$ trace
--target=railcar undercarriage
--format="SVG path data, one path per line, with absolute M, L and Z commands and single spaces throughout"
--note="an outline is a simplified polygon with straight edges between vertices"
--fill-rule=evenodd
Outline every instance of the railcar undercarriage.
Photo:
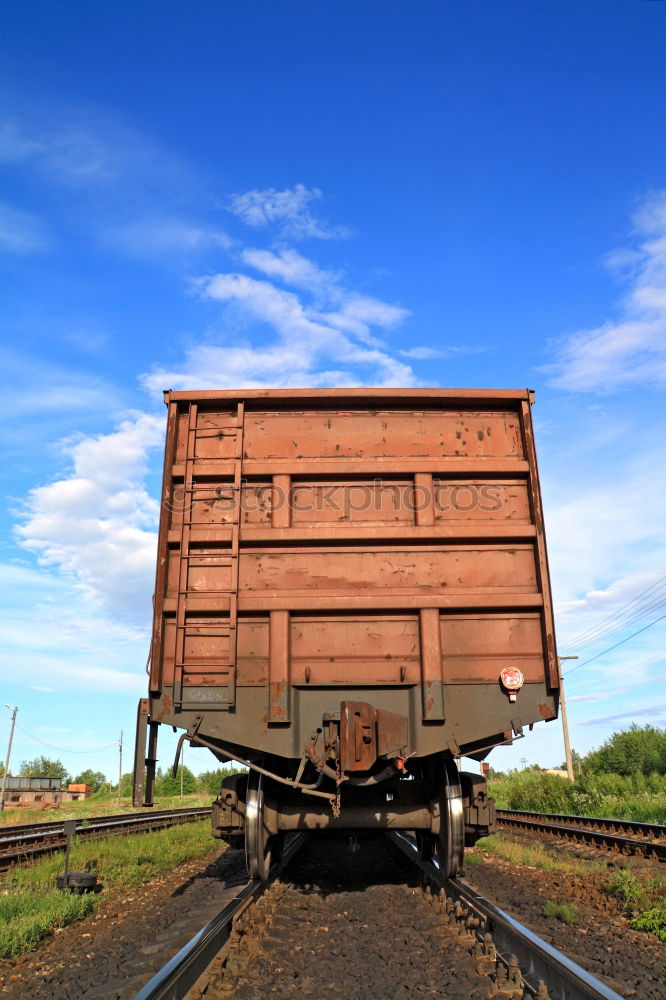
M 225 778 L 212 812 L 213 834 L 237 847 L 245 846 L 248 871 L 251 876 L 265 880 L 286 833 L 302 831 L 337 830 L 351 833 L 366 830 L 399 830 L 413 833 L 424 858 L 435 859 L 447 877 L 454 877 L 462 868 L 464 847 L 495 830 L 495 807 L 482 776 L 459 771 L 452 753 L 444 751 L 421 757 L 410 751 L 405 718 L 397 714 L 375 709 L 368 702 L 342 701 L 339 712 L 325 714 L 321 724 L 304 743 L 301 759 L 292 759 L 226 743 L 201 734 L 202 716 L 182 735 L 174 764 L 174 774 L 183 740 L 210 749 L 221 762 L 235 761 L 246 769 Z M 139 706 L 136 747 L 134 800 L 150 806 L 155 769 L 158 723 L 149 719 L 147 703 Z
M 407 831 L 414 834 L 423 857 L 434 858 L 447 877 L 455 877 L 462 868 L 464 847 L 495 830 L 495 810 L 482 777 L 459 771 L 454 760 L 444 754 L 425 761 L 411 760 L 382 778 L 388 767 L 362 777 L 363 784 L 353 784 L 346 775 L 337 784 L 328 775 L 319 786 L 328 799 L 314 799 L 296 787 L 291 788 L 255 770 L 232 775 L 224 779 L 219 797 L 213 804 L 213 834 L 237 847 L 245 846 L 249 874 L 262 879 L 267 877 L 272 857 L 279 853 L 282 839 L 287 832 L 335 830 L 352 834 L 356 831 L 386 829 Z M 280 762 L 262 761 L 262 769 L 280 766 Z

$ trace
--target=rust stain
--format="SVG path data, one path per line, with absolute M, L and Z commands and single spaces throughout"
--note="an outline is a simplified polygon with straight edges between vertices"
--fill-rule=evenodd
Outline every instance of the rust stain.
M 551 706 L 545 703 L 539 704 L 538 709 L 541 716 L 544 720 L 549 720 L 557 717 Z

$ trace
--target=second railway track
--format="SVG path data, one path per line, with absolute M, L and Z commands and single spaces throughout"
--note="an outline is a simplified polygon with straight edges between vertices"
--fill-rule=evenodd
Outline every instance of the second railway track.
M 210 807 L 157 811 L 88 818 L 78 821 L 75 836 L 80 840 L 89 840 L 121 834 L 147 832 L 205 818 L 211 815 Z M 49 823 L 0 828 L 0 870 L 6 870 L 14 865 L 44 854 L 63 849 L 66 843 L 63 821 Z
M 501 829 L 549 835 L 624 855 L 632 855 L 666 863 L 666 826 L 611 819 L 585 817 L 562 814 L 545 814 L 523 811 L 497 809 L 498 823 Z

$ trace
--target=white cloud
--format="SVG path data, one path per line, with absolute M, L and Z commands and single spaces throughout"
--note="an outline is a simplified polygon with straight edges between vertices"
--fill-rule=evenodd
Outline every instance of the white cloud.
M 47 251 L 51 246 L 51 241 L 46 226 L 34 215 L 17 209 L 6 203 L 0 201 L 0 249 L 15 254 L 27 254 Z
M 276 332 L 278 338 L 265 346 L 244 345 L 231 347 L 207 345 L 190 348 L 184 365 L 174 369 L 158 369 L 143 378 L 148 389 L 208 387 L 350 386 L 361 384 L 408 386 L 416 382 L 412 369 L 383 349 L 371 335 L 371 326 L 392 326 L 406 315 L 405 311 L 380 301 L 336 290 L 334 297 L 340 303 L 335 309 L 326 311 L 306 303 L 296 294 L 242 274 L 218 274 L 197 280 L 196 286 L 203 297 L 233 307 L 245 323 L 268 325 Z
M 72 463 L 72 472 L 59 480 L 32 490 L 24 504 L 17 533 L 22 545 L 36 554 L 43 565 L 57 568 L 69 577 L 88 600 L 120 621 L 144 626 L 148 623 L 154 571 L 158 504 L 148 493 L 144 484 L 150 452 L 162 445 L 164 422 L 160 417 L 135 412 L 126 418 L 113 433 L 71 440 L 63 446 Z
M 248 248 L 242 254 L 243 261 L 255 269 L 288 285 L 306 290 L 313 295 L 313 301 L 319 310 L 318 315 L 321 320 L 337 329 L 348 331 L 376 347 L 378 343 L 370 334 L 369 327 L 374 326 L 389 328 L 397 325 L 408 316 L 408 312 L 402 308 L 344 288 L 342 282 L 344 275 L 343 271 L 329 271 L 321 269 L 312 261 L 290 248 L 284 248 L 277 252 Z
M 281 235 L 294 239 L 315 238 L 323 239 L 342 238 L 349 235 L 349 231 L 342 227 L 332 227 L 316 217 L 311 208 L 312 203 L 322 200 L 322 192 L 316 188 L 308 188 L 299 183 L 292 188 L 279 191 L 273 188 L 262 190 L 256 189 L 232 196 L 229 203 L 229 210 L 246 224 L 253 227 L 264 227 L 275 223 Z
M 579 331 L 569 336 L 560 347 L 556 361 L 542 369 L 551 375 L 550 384 L 555 387 L 575 391 L 590 391 L 604 393 L 640 385 L 654 385 L 666 382 L 666 192 L 661 192 L 648 199 L 633 218 L 638 245 L 615 252 L 607 258 L 607 265 L 621 274 L 628 286 L 627 292 L 621 301 L 617 318 L 607 321 L 598 327 Z
M 247 248 L 241 254 L 244 263 L 270 277 L 280 280 L 286 284 L 312 291 L 326 291 L 329 295 L 341 279 L 343 273 L 322 270 L 313 262 L 289 247 L 275 252 L 263 249 Z
M 591 616 L 596 624 L 609 618 L 608 628 L 629 616 L 633 617 L 642 609 L 649 610 L 661 602 L 666 604 L 666 586 L 663 581 L 666 576 L 666 563 L 630 573 L 612 582 L 608 587 L 602 588 L 595 587 L 587 590 L 581 598 L 562 603 L 558 609 L 560 620 L 564 623 L 572 619 L 578 622 L 585 616 Z M 581 634 L 584 630 L 577 627 L 577 634 Z M 626 613 L 621 611 L 626 605 Z

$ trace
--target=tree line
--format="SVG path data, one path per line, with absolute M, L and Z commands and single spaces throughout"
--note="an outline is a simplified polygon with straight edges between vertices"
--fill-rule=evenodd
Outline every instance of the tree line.
M 105 773 L 88 768 L 73 776 L 59 759 L 51 759 L 44 756 L 39 756 L 31 760 L 22 761 L 19 768 L 18 776 L 60 779 L 64 788 L 71 783 L 88 785 L 94 793 L 118 791 L 118 783 L 109 782 Z M 232 773 L 231 768 L 220 768 L 204 772 L 197 776 L 186 766 L 179 766 L 176 776 L 172 778 L 171 769 L 166 772 L 159 768 L 156 773 L 155 790 L 156 795 L 167 796 L 175 796 L 181 793 L 181 777 L 183 794 L 200 793 L 215 796 L 219 791 L 222 778 Z M 122 797 L 131 797 L 133 778 L 131 773 L 125 773 L 121 780 L 120 793 Z M 3 768 L 0 764 L 0 775 Z
M 599 747 L 584 755 L 572 751 L 574 774 L 591 776 L 595 775 L 612 774 L 627 777 L 641 775 L 645 776 L 666 774 L 666 729 L 650 725 L 640 726 L 633 724 L 629 729 L 614 733 Z M 500 778 L 505 773 L 494 771 L 491 767 L 490 778 Z M 527 770 L 543 770 L 537 765 L 531 765 Z M 563 763 L 559 767 L 564 770 L 567 764 Z
M 614 774 L 624 776 L 666 774 L 666 729 L 650 725 L 640 726 L 634 724 L 629 729 L 614 733 L 599 747 L 582 756 L 574 750 L 572 754 L 575 773 L 581 775 Z M 173 796 L 181 793 L 181 776 L 183 794 L 200 793 L 214 795 L 218 793 L 222 778 L 233 772 L 230 768 L 220 768 L 195 775 L 187 766 L 179 767 L 176 776 L 172 778 L 171 771 L 157 770 L 155 788 L 156 795 Z M 18 771 L 21 776 L 60 778 L 65 786 L 69 782 L 89 785 L 94 793 L 104 789 L 117 791 L 117 783 L 110 783 L 102 772 L 86 769 L 72 778 L 60 760 L 54 760 L 42 756 L 22 762 Z M 130 796 L 132 791 L 132 774 L 128 773 L 122 776 L 120 793 L 124 797 Z M 502 777 L 503 773 L 491 768 L 489 777 L 494 778 Z M 536 764 L 527 770 L 542 770 Z

